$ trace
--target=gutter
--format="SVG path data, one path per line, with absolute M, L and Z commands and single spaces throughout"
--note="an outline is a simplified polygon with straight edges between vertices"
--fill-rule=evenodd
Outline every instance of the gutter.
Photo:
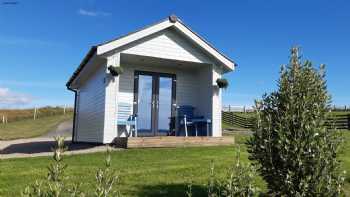
M 67 89 L 74 92 L 74 105 L 73 120 L 72 138 L 72 143 L 76 143 L 75 135 L 76 133 L 76 113 L 77 105 L 76 107 L 77 101 L 77 90 L 75 89 L 69 88 L 71 87 L 67 86 Z

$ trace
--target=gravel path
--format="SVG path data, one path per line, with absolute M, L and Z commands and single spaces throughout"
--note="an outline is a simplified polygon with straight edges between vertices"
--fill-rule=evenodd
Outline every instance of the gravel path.
M 63 122 L 59 124 L 57 128 L 55 130 L 51 131 L 41 137 L 47 137 L 52 138 L 56 136 L 72 137 L 72 132 L 73 122 L 72 120 L 68 120 L 68 121 Z
M 51 149 L 55 146 L 55 142 L 53 137 L 58 135 L 67 137 L 65 143 L 68 148 L 67 152 L 65 154 L 69 155 L 72 154 L 77 154 L 98 152 L 102 152 L 106 151 L 105 145 L 87 144 L 81 144 L 83 143 L 75 144 L 71 144 L 72 121 L 65 121 L 58 125 L 58 126 L 55 130 L 51 131 L 43 136 L 34 138 L 24 139 L 11 140 L 7 141 L 0 141 L 0 159 L 16 158 L 31 157 L 44 156 L 48 156 L 52 155 Z

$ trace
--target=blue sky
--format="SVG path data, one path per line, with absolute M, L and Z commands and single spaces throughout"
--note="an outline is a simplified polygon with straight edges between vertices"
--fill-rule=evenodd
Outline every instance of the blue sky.
M 230 86 L 223 94 L 224 104 L 241 105 L 252 105 L 254 98 L 260 98 L 264 92 L 269 92 L 275 89 L 280 65 L 288 62 L 290 46 L 297 45 L 301 47 L 304 58 L 311 60 L 317 66 L 321 63 L 327 64 L 327 74 L 328 88 L 333 98 L 333 103 L 337 105 L 350 105 L 350 67 L 349 63 L 350 51 L 350 2 L 337 0 L 331 1 L 265 1 L 261 0 L 229 1 L 190 1 L 186 0 L 168 1 L 100 1 L 94 0 L 54 1 L 0 0 L 0 107 L 29 107 L 33 106 L 73 104 L 73 94 L 65 88 L 66 81 L 79 64 L 91 45 L 103 42 L 161 20 L 169 15 L 174 13 L 189 26 L 238 63 L 237 71 L 226 75 L 230 82 Z M 13 5 L 4 2 L 19 2 Z

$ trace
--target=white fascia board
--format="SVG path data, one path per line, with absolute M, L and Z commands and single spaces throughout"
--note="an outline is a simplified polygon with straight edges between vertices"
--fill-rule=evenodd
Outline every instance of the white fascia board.
M 170 22 L 170 21 L 167 20 L 158 24 L 147 28 L 138 32 L 131 34 L 127 36 L 111 42 L 105 44 L 97 47 L 97 55 L 101 55 L 110 51 L 118 48 L 125 45 L 145 37 L 149 35 L 153 34 L 169 27 L 174 25 L 175 24 Z
M 88 61 L 84 67 L 82 67 L 82 68 L 77 74 L 74 79 L 71 83 L 70 87 L 73 87 L 77 85 L 79 86 L 82 84 L 79 84 L 79 82 L 81 78 L 81 76 L 83 76 L 85 72 L 89 70 L 90 68 L 91 70 L 91 66 L 93 65 L 91 65 L 94 58 L 96 58 L 96 54 L 94 54 Z
M 143 30 L 131 34 L 111 42 L 102 45 L 97 47 L 97 55 L 102 55 L 125 45 L 143 38 L 173 26 L 190 38 L 193 42 L 197 44 L 206 51 L 213 56 L 231 71 L 235 69 L 235 64 L 230 60 L 218 52 L 218 51 L 208 44 L 201 38 L 180 22 L 175 22 L 175 23 L 168 21 L 170 20 L 166 20 L 160 23 L 149 27 Z
M 234 70 L 235 68 L 235 67 L 234 63 L 222 55 L 212 47 L 209 45 L 198 36 L 181 23 L 177 22 L 174 25 L 175 27 L 186 35 L 210 54 L 211 54 L 217 59 L 231 70 Z

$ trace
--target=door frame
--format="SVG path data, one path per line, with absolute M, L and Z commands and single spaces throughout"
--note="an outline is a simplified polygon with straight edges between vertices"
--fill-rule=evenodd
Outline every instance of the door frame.
M 159 133 L 158 128 L 158 123 L 159 117 L 158 119 L 159 111 L 159 79 L 160 77 L 164 77 L 171 78 L 172 80 L 171 103 L 171 120 L 169 121 L 175 121 L 176 105 L 176 74 L 167 73 L 155 72 L 147 71 L 135 70 L 134 73 L 134 89 L 133 110 L 133 114 L 137 114 L 138 112 L 138 96 L 139 98 L 138 89 L 139 75 L 145 75 L 152 76 L 152 103 L 156 101 L 156 104 L 152 104 L 151 117 L 151 135 L 149 136 L 158 136 L 163 134 L 164 135 L 163 133 Z M 171 132 L 175 131 L 175 125 L 175 124 L 170 123 L 169 128 L 169 132 Z M 174 125 L 174 126 L 170 126 L 170 125 Z

